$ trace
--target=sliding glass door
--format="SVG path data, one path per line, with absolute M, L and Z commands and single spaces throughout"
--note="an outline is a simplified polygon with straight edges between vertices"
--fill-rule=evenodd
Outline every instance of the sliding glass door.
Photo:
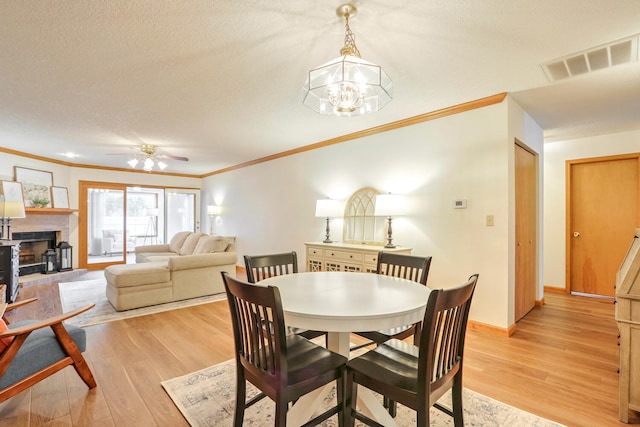
M 129 186 L 121 184 L 80 181 L 79 186 L 80 203 L 79 210 L 79 267 L 92 270 L 103 269 L 110 264 L 135 263 L 135 246 L 167 243 L 169 238 L 180 231 L 199 231 L 199 190 Z
M 78 256 L 80 267 L 92 269 L 102 269 L 107 265 L 126 262 L 126 254 L 133 249 L 127 246 L 131 243 L 127 240 L 126 225 L 126 187 L 119 184 L 80 182 L 79 226 L 79 252 Z

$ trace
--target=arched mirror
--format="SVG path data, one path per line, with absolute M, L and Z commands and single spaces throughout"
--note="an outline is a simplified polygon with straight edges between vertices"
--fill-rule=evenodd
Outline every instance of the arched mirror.
M 355 243 L 377 245 L 383 245 L 385 241 L 385 219 L 375 217 L 375 198 L 381 192 L 371 187 L 365 187 L 354 192 L 345 205 L 344 215 L 343 242 L 348 243 Z

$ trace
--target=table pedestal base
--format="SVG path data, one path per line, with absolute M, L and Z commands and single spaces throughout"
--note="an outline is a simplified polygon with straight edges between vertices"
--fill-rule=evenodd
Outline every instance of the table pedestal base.
M 315 411 L 327 397 L 335 384 L 331 383 L 324 387 L 318 389 L 300 398 L 289 410 L 287 414 L 287 425 L 298 426 L 303 424 L 310 420 Z M 370 390 L 363 387 L 359 387 L 358 392 L 358 409 L 371 418 L 388 427 L 398 427 L 398 425 L 383 406 L 379 400 Z M 344 356 L 349 357 L 350 347 L 350 333 L 345 333 L 329 332 L 327 341 L 329 349 Z

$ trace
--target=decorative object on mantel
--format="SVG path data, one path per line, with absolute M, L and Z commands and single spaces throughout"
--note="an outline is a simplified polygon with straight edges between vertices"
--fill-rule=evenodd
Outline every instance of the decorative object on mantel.
M 303 90 L 303 105 L 321 114 L 340 116 L 356 116 L 378 111 L 392 100 L 392 82 L 388 75 L 380 66 L 361 59 L 360 53 L 355 43 L 355 37 L 349 26 L 349 18 L 353 18 L 357 12 L 357 8 L 351 4 L 341 4 L 336 11 L 337 16 L 345 19 L 345 36 L 344 45 L 340 51 L 341 56 L 309 71 Z
M 33 207 L 38 208 L 45 208 L 49 205 L 50 201 L 48 198 L 41 197 L 37 196 L 35 196 L 30 200 Z
M 53 176 L 52 172 L 38 170 L 14 166 L 15 181 L 22 183 L 22 187 L 24 196 L 24 203 L 28 206 L 32 206 L 32 201 L 34 198 L 47 199 L 51 196 L 50 189 L 53 184 Z M 45 207 L 49 207 L 48 203 Z
M 375 212 L 376 216 L 386 216 L 388 221 L 387 232 L 387 243 L 383 246 L 386 248 L 394 248 L 397 246 L 392 243 L 392 216 L 397 216 L 405 213 L 405 203 L 403 195 L 390 194 L 380 194 L 376 196 L 375 203 Z
M 7 239 L 11 241 L 11 220 L 14 218 L 25 218 L 25 211 L 22 186 L 20 182 L 2 181 L 2 185 L 0 187 L 0 209 L 0 239 L 4 238 L 4 226 L 6 223 L 7 229 Z
M 67 271 L 72 270 L 72 247 L 69 243 L 65 241 L 61 241 L 56 247 L 56 268 L 58 272 Z
M 323 199 L 317 200 L 316 205 L 315 217 L 326 217 L 326 237 L 323 243 L 332 243 L 332 240 L 330 238 L 330 218 L 341 217 L 340 207 L 340 203 L 338 200 L 328 199 Z
M 51 274 L 56 273 L 56 253 L 55 249 L 49 248 L 43 253 L 41 257 L 42 263 L 42 274 Z
M 68 191 L 66 187 L 62 187 L 52 186 L 51 188 L 52 208 L 62 208 L 69 209 L 69 204 Z

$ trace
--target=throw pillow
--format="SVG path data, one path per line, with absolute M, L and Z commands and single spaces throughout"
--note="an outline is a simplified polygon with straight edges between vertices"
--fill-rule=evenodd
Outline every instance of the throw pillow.
M 202 236 L 207 236 L 203 233 L 193 233 L 187 237 L 182 246 L 179 253 L 181 255 L 189 255 L 193 254 L 195 248 L 198 242 Z
M 0 353 L 1 353 L 10 345 L 14 338 L 14 336 L 9 336 L 11 337 L 5 337 L 0 339 Z M 2 333 L 8 330 L 8 327 L 4 320 L 0 318 L 0 333 Z
M 203 236 L 198 242 L 192 254 L 201 254 L 217 252 L 224 252 L 229 245 L 229 241 L 226 237 L 214 236 Z
M 172 252 L 180 254 L 180 250 L 184 243 L 186 239 L 193 232 L 187 231 L 183 231 L 175 234 L 172 238 L 169 244 L 170 250 Z

